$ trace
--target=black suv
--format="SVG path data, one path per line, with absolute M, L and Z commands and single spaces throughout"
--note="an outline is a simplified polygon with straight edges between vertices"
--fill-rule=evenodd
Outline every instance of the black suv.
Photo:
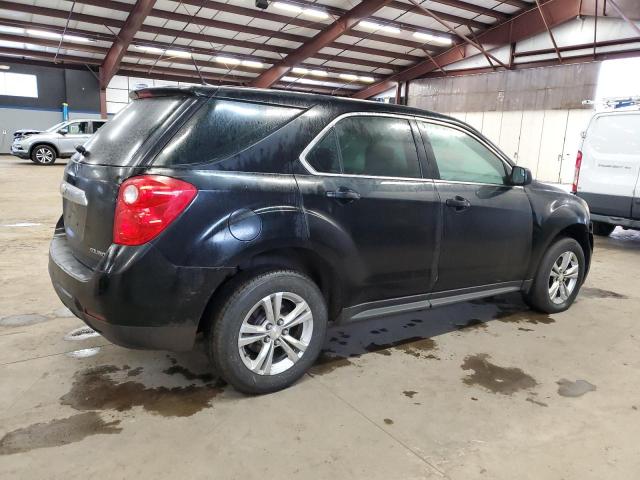
M 502 152 L 471 127 L 454 119 L 408 107 L 291 92 L 225 87 L 143 89 L 132 94 L 132 103 L 107 124 L 68 162 L 61 187 L 64 208 L 51 244 L 49 270 L 57 295 L 78 317 L 113 342 L 127 347 L 178 350 L 192 349 L 197 332 L 203 332 L 214 367 L 228 381 L 243 392 L 270 392 L 290 385 L 313 364 L 323 345 L 328 321 L 360 320 L 522 290 L 530 305 L 545 312 L 558 312 L 570 307 L 588 271 L 593 247 L 588 208 L 580 198 L 532 181 L 529 170 L 513 165 Z

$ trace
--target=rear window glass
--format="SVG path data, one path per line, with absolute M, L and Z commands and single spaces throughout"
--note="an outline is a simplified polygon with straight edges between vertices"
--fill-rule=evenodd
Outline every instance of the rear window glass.
M 83 162 L 93 164 L 120 166 L 126 166 L 130 165 L 134 156 L 145 141 L 167 118 L 184 101 L 184 97 L 157 97 L 133 101 L 108 122 L 84 145 L 91 154 L 83 158 Z
M 215 100 L 202 107 L 177 133 L 158 156 L 153 164 L 164 166 L 183 164 L 215 162 L 229 157 L 246 149 L 282 127 L 301 113 L 301 109 L 288 107 L 235 101 Z

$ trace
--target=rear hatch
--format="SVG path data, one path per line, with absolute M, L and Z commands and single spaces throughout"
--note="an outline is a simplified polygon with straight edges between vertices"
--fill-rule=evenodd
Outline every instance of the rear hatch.
M 63 199 L 63 218 L 68 245 L 76 259 L 90 268 L 94 268 L 105 255 L 112 242 L 114 213 L 119 186 L 125 180 L 146 170 L 148 161 L 167 135 L 186 117 L 197 102 L 196 96 L 187 91 L 175 89 L 145 90 L 144 98 L 136 98 L 93 136 L 84 146 L 87 153 L 74 155 L 66 167 L 61 188 Z

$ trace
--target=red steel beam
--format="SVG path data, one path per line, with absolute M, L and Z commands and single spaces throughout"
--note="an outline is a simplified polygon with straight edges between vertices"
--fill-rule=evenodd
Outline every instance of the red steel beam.
M 285 58 L 274 65 L 255 80 L 250 85 L 255 87 L 268 88 L 289 72 L 291 68 L 316 54 L 323 48 L 331 44 L 339 37 L 347 32 L 357 24 L 361 20 L 366 18 L 390 2 L 392 0 L 363 0 L 363 1 L 347 13 L 347 14 L 328 26 Z
M 208 18 L 153 8 L 148 16 L 169 20 L 236 32 L 254 35 L 258 37 L 274 38 L 303 44 L 308 41 L 310 37 L 265 28 L 219 20 L 214 18 Z M 199 1 L 200 6 L 215 9 L 221 8 L 225 11 L 234 10 L 236 14 L 240 14 L 238 9 L 243 9 L 241 15 L 247 16 L 251 13 L 250 18 L 260 17 L 264 19 L 287 23 L 286 20 L 292 18 L 267 12 L 263 13 L 242 7 L 232 6 L 223 7 L 217 2 L 211 1 L 207 2 Z M 416 49 L 421 48 L 424 42 L 396 38 L 378 34 L 369 35 L 365 32 L 353 32 L 355 36 Z M 371 55 L 384 56 L 389 56 L 389 51 L 383 49 L 359 46 L 346 43 L 334 42 L 330 47 L 343 50 L 348 50 Z M 80 5 L 84 3 L 125 12 L 130 9 L 130 5 L 123 2 L 112 0 L 106 0 L 99 2 L 92 0 L 76 0 Z M 399 58 L 410 61 L 417 61 L 420 57 L 416 55 L 392 52 L 394 58 Z M 317 24 L 312 26 L 305 22 L 305 27 L 319 30 L 324 27 Z
M 140 29 L 144 21 L 154 7 L 156 0 L 137 0 L 133 8 L 130 12 L 123 26 L 120 30 L 117 37 L 103 61 L 100 70 L 100 87 L 105 88 L 116 73 L 125 54 L 135 35 Z
M 546 27 L 536 6 L 488 30 L 477 35 L 477 39 L 488 49 L 513 43 L 546 31 Z M 454 47 L 433 58 L 438 64 L 429 59 L 420 62 L 406 69 L 364 89 L 352 96 L 358 98 L 368 98 L 393 88 L 396 83 L 411 80 L 424 75 L 440 67 L 446 66 L 464 59 L 464 52 Z M 549 0 L 540 6 L 543 11 L 549 27 L 559 25 L 577 17 L 580 12 L 581 0 Z

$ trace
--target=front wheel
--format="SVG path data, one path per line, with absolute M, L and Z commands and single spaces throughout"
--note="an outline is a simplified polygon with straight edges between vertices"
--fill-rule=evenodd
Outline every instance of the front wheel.
M 542 259 L 530 290 L 525 296 L 527 303 L 535 309 L 547 313 L 556 313 L 561 312 L 569 308 L 575 299 L 583 282 L 586 266 L 584 253 L 579 243 L 574 238 L 561 238 L 550 246 Z
M 215 314 L 207 336 L 210 357 L 218 373 L 238 390 L 245 393 L 256 394 L 269 393 L 288 387 L 300 378 L 315 361 L 320 353 L 325 338 L 327 325 L 327 310 L 322 294 L 314 282 L 304 275 L 293 271 L 282 270 L 260 274 L 237 286 Z
M 43 165 L 50 165 L 55 163 L 57 156 L 56 151 L 51 147 L 47 145 L 37 145 L 33 150 L 31 154 L 31 160 L 36 163 Z

